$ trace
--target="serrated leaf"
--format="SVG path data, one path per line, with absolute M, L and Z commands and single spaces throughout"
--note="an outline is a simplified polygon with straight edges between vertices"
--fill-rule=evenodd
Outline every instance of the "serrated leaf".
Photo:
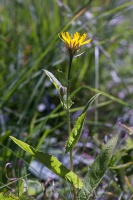
M 80 190 L 78 196 L 78 200 L 88 200 L 90 196 L 95 189 L 98 185 L 102 179 L 105 173 L 108 168 L 109 163 L 114 149 L 117 143 L 118 138 L 118 134 L 117 134 L 112 138 L 110 139 L 101 151 L 97 157 L 94 162 L 91 166 L 85 178 L 83 184 L 84 182 L 84 187 Z
M 74 126 L 74 127 L 71 132 L 66 143 L 66 153 L 68 153 L 73 147 L 74 149 L 74 147 L 78 141 L 82 130 L 83 124 L 84 126 L 84 122 L 86 115 L 87 111 L 89 107 L 96 99 L 100 94 L 101 93 L 97 94 L 90 99 L 87 104 L 84 108 L 81 114 L 78 118 Z
M 70 97 L 68 97 L 68 108 L 67 107 L 67 88 L 63 86 L 62 85 L 56 78 L 52 73 L 47 70 L 44 70 L 44 71 L 49 78 L 52 83 L 53 83 L 55 87 L 58 92 L 60 99 L 62 105 L 64 109 L 71 109 L 69 108 L 71 107 L 73 103 Z
M 31 146 L 25 143 L 20 140 L 17 139 L 12 136 L 9 137 L 20 147 L 24 150 L 29 153 L 42 163 L 53 172 L 60 177 L 64 179 L 75 186 L 77 188 L 81 189 L 83 186 L 83 184 L 79 177 L 73 172 L 67 169 L 55 156 L 45 153 L 37 151 Z

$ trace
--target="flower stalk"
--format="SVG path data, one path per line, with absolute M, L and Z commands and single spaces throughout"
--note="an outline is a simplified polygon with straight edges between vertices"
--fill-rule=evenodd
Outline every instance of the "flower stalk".
M 72 64 L 73 56 L 71 56 L 69 62 L 68 74 L 67 81 L 67 117 L 68 131 L 68 135 L 70 135 L 71 129 L 70 121 L 70 117 L 69 102 L 70 88 L 70 76 Z M 72 148 L 70 151 L 70 166 L 72 172 L 73 170 L 73 161 L 72 152 Z M 74 185 L 73 186 L 74 200 L 77 200 L 76 189 Z
M 63 33 L 59 34 L 59 38 L 65 43 L 65 46 L 66 48 L 64 52 L 69 56 L 69 65 L 68 69 L 67 84 L 67 110 L 67 118 L 68 132 L 68 136 L 69 136 L 71 132 L 70 115 L 69 97 L 70 93 L 70 79 L 72 64 L 73 58 L 78 56 L 82 54 L 76 55 L 79 50 L 80 50 L 81 46 L 90 42 L 91 40 L 91 38 L 87 40 L 85 40 L 87 36 L 87 34 L 83 34 L 81 37 L 80 33 L 76 32 L 75 34 L 71 34 L 71 35 L 67 32 L 61 32 Z M 72 148 L 70 151 L 70 166 L 72 172 L 73 170 L 73 165 Z M 77 199 L 76 189 L 74 185 L 73 186 L 74 200 L 78 200 Z

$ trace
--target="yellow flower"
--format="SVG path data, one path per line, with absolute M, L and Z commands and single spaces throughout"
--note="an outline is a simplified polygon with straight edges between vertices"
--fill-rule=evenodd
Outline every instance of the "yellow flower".
M 82 37 L 79 32 L 77 32 L 73 34 L 70 35 L 68 32 L 61 32 L 63 33 L 59 34 L 59 38 L 65 43 L 67 52 L 69 55 L 69 56 L 73 57 L 78 50 L 79 50 L 81 46 L 86 44 L 90 42 L 91 40 L 91 38 L 85 41 L 85 40 L 87 36 L 87 34 L 83 34 Z

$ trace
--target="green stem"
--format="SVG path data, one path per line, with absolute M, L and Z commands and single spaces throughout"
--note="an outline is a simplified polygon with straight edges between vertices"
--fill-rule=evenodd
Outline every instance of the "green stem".
M 73 57 L 70 57 L 69 66 L 68 72 L 67 83 L 67 117 L 68 131 L 68 135 L 70 135 L 71 130 L 70 121 L 70 117 L 69 104 L 69 100 L 70 86 L 70 74 L 71 70 L 72 62 Z M 71 159 L 70 160 L 71 162 Z
M 70 87 L 70 78 L 71 68 L 72 64 L 73 56 L 70 56 L 69 64 L 68 73 L 67 82 L 68 80 L 67 87 L 67 117 L 68 131 L 68 136 L 69 136 L 71 131 L 70 118 L 69 102 Z M 72 172 L 73 170 L 73 163 L 72 152 L 72 148 L 70 151 L 70 166 Z M 74 200 L 77 200 L 76 191 L 76 189 L 74 185 L 73 186 Z

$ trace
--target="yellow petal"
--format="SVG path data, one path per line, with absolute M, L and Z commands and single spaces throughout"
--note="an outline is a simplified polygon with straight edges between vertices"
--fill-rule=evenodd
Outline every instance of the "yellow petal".
M 79 45 L 83 45 L 91 42 L 92 38 L 88 39 L 90 40 L 87 40 L 81 44 Z
M 62 32 L 61 35 L 65 43 L 70 44 L 70 40 L 67 34 L 66 34 Z
M 67 32 L 66 31 L 66 36 L 68 39 L 68 43 L 70 46 L 71 38 L 71 37 L 69 33 Z
M 66 41 L 62 38 L 62 35 L 58 33 L 59 38 L 64 42 Z
M 74 34 L 76 41 L 78 41 L 80 37 L 80 33 L 77 32 Z
M 87 36 L 87 34 L 83 34 L 80 39 L 79 41 L 79 45 L 82 45 L 83 42 Z

